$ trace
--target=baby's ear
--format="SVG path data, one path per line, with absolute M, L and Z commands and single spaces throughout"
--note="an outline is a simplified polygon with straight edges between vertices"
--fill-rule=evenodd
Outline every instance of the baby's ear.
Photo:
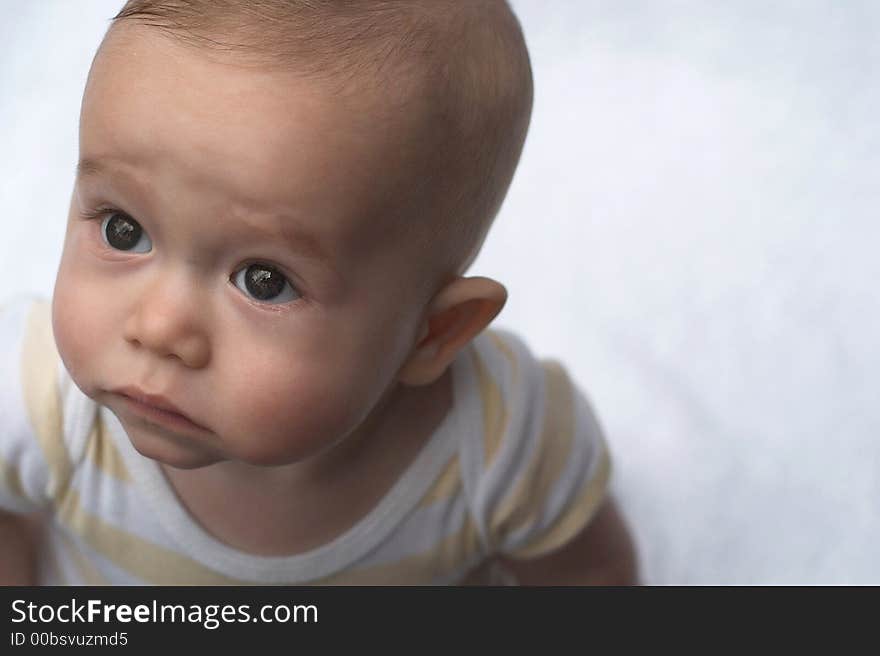
M 421 328 L 418 342 L 398 374 L 398 379 L 404 384 L 414 386 L 430 384 L 443 374 L 461 349 L 482 331 L 500 312 L 507 300 L 507 291 L 499 282 L 483 277 L 458 277 L 443 288 L 431 301 Z

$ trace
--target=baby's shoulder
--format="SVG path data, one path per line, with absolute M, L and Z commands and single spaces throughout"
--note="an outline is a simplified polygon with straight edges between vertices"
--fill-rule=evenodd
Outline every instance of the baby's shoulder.
M 561 363 L 536 357 L 523 339 L 510 331 L 493 329 L 483 333 L 474 342 L 471 351 L 473 389 L 469 403 L 478 409 L 473 414 L 473 437 L 462 443 L 462 470 L 471 508 L 491 549 L 507 553 L 538 552 L 571 536 L 572 527 L 583 525 L 603 494 L 608 479 L 608 458 L 602 431 L 586 395 L 576 386 Z
M 571 385 L 566 369 L 559 361 L 539 357 L 521 336 L 507 329 L 493 328 L 483 332 L 473 343 L 470 357 L 480 395 L 488 402 L 485 411 L 502 411 L 508 419 L 505 423 L 510 425 L 511 405 L 519 408 L 541 406 L 547 401 L 547 392 L 557 392 L 560 385 L 557 380 L 565 386 Z M 493 397 L 497 397 L 497 403 L 490 402 Z
M 466 449 L 479 451 L 480 470 L 487 474 L 516 469 L 526 460 L 557 449 L 561 443 L 569 442 L 572 432 L 596 432 L 587 417 L 585 395 L 573 382 L 564 366 L 556 360 L 537 357 L 522 337 L 504 328 L 484 331 L 473 343 L 469 355 L 469 373 L 465 393 L 457 396 L 471 410 L 470 415 L 479 439 L 467 441 Z
M 6 478 L 6 487 L 24 503 L 42 507 L 51 502 L 57 503 L 84 451 L 84 433 L 93 423 L 94 403 L 76 388 L 62 364 L 52 332 L 51 303 L 43 298 L 22 296 L 5 300 L 0 306 L 0 370 L 5 374 L 0 380 L 0 413 L 3 419 L 3 431 L 0 437 L 0 461 L 4 461 L 8 472 L 15 472 L 14 480 Z

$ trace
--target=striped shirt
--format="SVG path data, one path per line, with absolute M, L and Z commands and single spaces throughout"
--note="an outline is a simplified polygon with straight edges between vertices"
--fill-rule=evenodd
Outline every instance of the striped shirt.
M 40 565 L 40 584 L 136 585 L 145 584 L 171 585 L 456 584 L 495 554 L 527 559 L 551 552 L 573 538 L 589 521 L 605 496 L 611 467 L 601 429 L 584 395 L 574 386 L 559 363 L 537 361 L 520 339 L 505 331 L 487 330 L 466 347 L 452 365 L 454 405 L 409 467 L 371 511 L 337 538 L 313 550 L 289 556 L 257 556 L 232 548 L 203 530 L 180 503 L 157 463 L 135 452 L 116 416 L 84 395 L 73 383 L 56 352 L 48 303 L 23 299 L 5 305 L 0 316 L 0 508 L 15 512 L 45 511 L 50 520 Z

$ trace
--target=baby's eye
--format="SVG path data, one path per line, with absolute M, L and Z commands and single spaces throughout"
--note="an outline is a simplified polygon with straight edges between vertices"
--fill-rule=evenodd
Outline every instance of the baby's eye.
M 137 221 L 123 213 L 115 211 L 107 214 L 101 225 L 101 233 L 104 240 L 110 247 L 117 250 L 140 253 L 146 253 L 152 250 L 152 242 Z
M 300 294 L 296 291 L 283 274 L 273 267 L 266 264 L 252 264 L 232 274 L 232 282 L 238 288 L 256 300 L 275 304 L 288 302 L 299 298 Z

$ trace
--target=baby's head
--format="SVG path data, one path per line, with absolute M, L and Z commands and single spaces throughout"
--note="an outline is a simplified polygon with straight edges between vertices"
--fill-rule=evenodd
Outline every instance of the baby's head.
M 80 128 L 80 161 L 54 300 L 54 330 L 62 358 L 79 388 L 117 413 L 140 452 L 177 467 L 196 467 L 225 459 L 272 466 L 299 461 L 354 433 L 374 412 L 390 403 L 398 386 L 432 385 L 443 375 L 457 352 L 501 310 L 505 289 L 490 279 L 461 277 L 475 256 L 504 197 L 521 152 L 531 109 L 531 79 L 527 53 L 517 21 L 503 0 L 130 0 L 114 21 L 94 61 L 84 95 Z M 137 417 L 120 388 L 133 388 L 168 399 L 199 426 L 170 427 Z

